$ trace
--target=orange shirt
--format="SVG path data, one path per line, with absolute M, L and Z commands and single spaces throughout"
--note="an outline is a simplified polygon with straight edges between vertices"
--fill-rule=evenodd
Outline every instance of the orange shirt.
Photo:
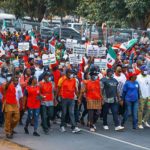
M 100 83 L 99 79 L 98 79 L 94 81 L 88 80 L 88 82 L 86 84 L 86 94 L 87 100 L 101 100 L 102 98 L 102 96 L 100 92 Z

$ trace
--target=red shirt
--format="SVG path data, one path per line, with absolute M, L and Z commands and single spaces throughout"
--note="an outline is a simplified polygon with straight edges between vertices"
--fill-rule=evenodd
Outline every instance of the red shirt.
M 40 108 L 40 100 L 37 99 L 38 95 L 39 97 L 40 90 L 39 86 L 27 86 L 26 89 L 28 94 L 27 97 L 27 107 L 31 109 L 36 109 Z
M 54 100 L 53 93 L 53 86 L 51 82 L 40 82 L 40 89 L 42 96 L 46 97 L 42 100 L 45 101 L 53 101 Z

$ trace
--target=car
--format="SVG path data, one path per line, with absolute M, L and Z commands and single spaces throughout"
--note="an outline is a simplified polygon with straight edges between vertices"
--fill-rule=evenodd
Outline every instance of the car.
M 67 40 L 65 39 L 71 38 L 76 39 L 79 43 L 81 41 L 81 37 L 80 33 L 76 30 L 70 27 L 63 27 L 59 28 L 55 28 L 54 30 L 54 34 L 57 34 L 61 36 L 61 39 Z

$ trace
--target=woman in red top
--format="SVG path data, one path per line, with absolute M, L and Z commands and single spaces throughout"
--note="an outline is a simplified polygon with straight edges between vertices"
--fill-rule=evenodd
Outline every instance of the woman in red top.
M 54 112 L 54 83 L 50 81 L 49 80 L 50 74 L 46 72 L 43 77 L 43 81 L 40 82 L 40 92 L 43 98 L 41 104 L 41 110 L 42 126 L 45 133 L 46 134 L 48 133 L 50 126 L 50 119 L 52 119 Z
M 28 126 L 32 119 L 33 116 L 34 120 L 34 130 L 33 135 L 36 136 L 41 136 L 37 133 L 38 123 L 39 116 L 40 110 L 40 88 L 37 84 L 37 80 L 36 77 L 32 77 L 29 79 L 29 83 L 27 84 L 29 84 L 26 88 L 25 93 L 24 91 L 24 96 L 25 104 L 27 104 L 28 114 L 28 115 L 25 127 L 24 129 L 26 134 L 29 134 L 28 127 Z
M 28 68 L 26 68 L 23 73 L 23 75 L 21 75 L 20 79 L 20 83 L 22 90 L 23 94 L 26 87 L 28 84 L 28 82 L 31 76 L 31 70 Z M 21 100 L 20 102 L 20 125 L 23 125 L 22 120 L 22 118 L 24 114 L 23 105 Z
M 13 78 L 2 87 L 3 89 L 2 88 L 3 100 L 3 109 L 5 117 L 5 127 L 6 137 L 10 139 L 13 138 L 14 129 L 17 125 L 19 121 L 19 108 L 18 103 L 16 97 L 16 87 L 18 84 L 18 78 L 15 77 Z

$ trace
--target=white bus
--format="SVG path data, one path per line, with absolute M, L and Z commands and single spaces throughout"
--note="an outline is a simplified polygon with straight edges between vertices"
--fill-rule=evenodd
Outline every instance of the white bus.
M 4 20 L 5 22 L 7 27 L 14 27 L 14 22 L 15 24 L 16 19 L 15 15 L 12 14 L 0 13 L 0 26 L 2 26 Z

